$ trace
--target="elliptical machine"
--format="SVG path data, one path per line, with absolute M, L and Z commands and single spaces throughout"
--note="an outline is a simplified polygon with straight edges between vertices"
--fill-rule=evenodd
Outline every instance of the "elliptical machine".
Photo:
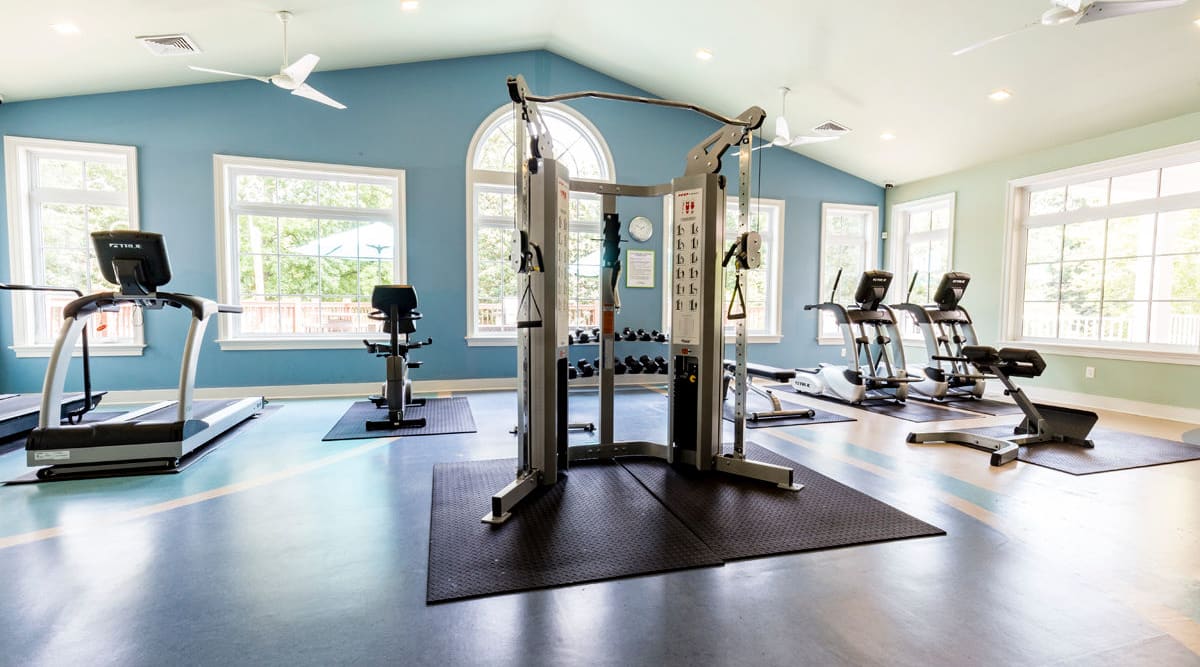
M 425 417 L 405 418 L 406 408 L 424 406 L 426 399 L 412 399 L 411 380 L 408 376 L 408 369 L 422 366 L 421 361 L 409 361 L 408 356 L 409 351 L 433 344 L 432 337 L 422 341 L 410 341 L 410 335 L 415 332 L 414 322 L 422 318 L 422 314 L 415 310 L 418 304 L 415 288 L 409 285 L 376 285 L 372 294 L 372 306 L 375 310 L 368 315 L 370 319 L 382 322 L 384 331 L 390 335 L 390 341 L 386 343 L 363 342 L 368 352 L 386 359 L 386 381 L 381 394 L 367 397 L 379 409 L 387 408 L 387 418 L 365 421 L 367 430 L 386 430 L 425 427 L 426 421 Z
M 971 277 L 966 272 L 951 272 L 944 274 L 933 296 L 934 305 L 920 305 L 911 302 L 912 291 L 919 274 L 915 272 L 909 286 L 906 302 L 891 307 L 911 316 L 919 327 L 924 340 L 928 359 L 925 367 L 911 370 L 922 378 L 911 384 L 912 389 L 921 395 L 937 400 L 975 400 L 983 397 L 987 379 L 994 377 L 983 373 L 964 357 L 963 347 L 980 345 L 970 315 L 959 304 Z
M 893 277 L 890 272 L 879 270 L 864 271 L 854 294 L 855 306 L 847 308 L 833 301 L 842 273 L 839 269 L 829 302 L 805 305 L 804 310 L 815 310 L 832 312 L 843 336 L 849 365 L 822 363 L 816 368 L 798 368 L 790 384 L 797 392 L 834 398 L 853 405 L 870 400 L 892 400 L 900 402 L 906 401 L 908 384 L 922 378 L 907 372 L 902 342 L 894 313 L 883 302 Z

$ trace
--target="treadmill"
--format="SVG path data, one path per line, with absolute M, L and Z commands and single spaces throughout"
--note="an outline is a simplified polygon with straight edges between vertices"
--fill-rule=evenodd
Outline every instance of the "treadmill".
M 133 474 L 175 470 L 185 456 L 263 409 L 263 397 L 209 400 L 194 400 L 194 381 L 203 337 L 209 321 L 218 313 L 240 313 L 242 308 L 191 295 L 157 291 L 172 278 L 165 244 L 161 234 L 128 230 L 93 232 L 92 241 L 104 279 L 121 287 L 119 292 L 104 292 L 78 298 L 64 308 L 64 321 L 50 359 L 42 396 L 39 426 L 31 432 L 26 442 L 27 465 L 40 468 L 36 475 L 41 479 L 108 474 Z M 170 307 L 189 310 L 192 318 L 184 349 L 177 400 L 162 402 L 100 422 L 62 425 L 50 417 L 63 400 L 63 386 L 74 346 L 90 317 L 99 312 L 113 310 L 124 304 L 133 304 L 147 311 Z
M 0 394 L 0 444 L 23 436 L 38 425 L 41 396 L 34 394 Z M 81 336 L 84 392 L 67 394 L 63 396 L 60 413 L 60 418 L 74 424 L 99 404 L 105 392 L 91 392 L 90 364 L 87 333 L 85 329 Z M 61 287 L 0 283 L 0 290 L 13 291 L 48 292 L 63 292 L 72 293 L 79 297 L 83 293 L 76 289 Z

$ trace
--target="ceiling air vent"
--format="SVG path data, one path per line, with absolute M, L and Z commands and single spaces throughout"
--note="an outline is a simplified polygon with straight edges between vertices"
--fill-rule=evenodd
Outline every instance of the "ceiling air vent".
M 814 132 L 822 133 L 828 135 L 840 135 L 850 133 L 851 129 L 833 120 L 828 120 L 812 128 Z
M 157 56 L 169 56 L 184 55 L 200 53 L 201 51 L 194 41 L 187 34 L 170 34 L 168 35 L 144 36 L 136 37 L 151 53 Z

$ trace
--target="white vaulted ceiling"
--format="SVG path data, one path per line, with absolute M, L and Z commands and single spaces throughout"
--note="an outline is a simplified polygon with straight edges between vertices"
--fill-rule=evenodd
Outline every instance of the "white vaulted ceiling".
M 962 56 L 950 56 L 952 50 L 1036 20 L 1049 0 L 865 0 L 742 0 L 734 3 L 703 0 L 422 0 L 418 12 L 402 12 L 399 0 L 147 0 L 0 0 L 0 95 L 11 101 L 222 80 L 185 69 L 187 64 L 254 73 L 276 72 L 282 59 L 277 9 L 292 10 L 291 53 L 319 53 L 321 71 L 543 47 L 661 96 L 694 101 L 734 115 L 753 103 L 765 107 L 771 119 L 779 112 L 778 86 L 789 85 L 788 119 L 795 133 L 830 118 L 853 128 L 853 134 L 836 142 L 800 147 L 799 152 L 878 183 L 901 183 L 991 160 L 1200 110 L 1200 0 L 1159 12 L 1075 26 L 1037 27 Z M 133 36 L 188 32 L 205 52 L 199 56 L 152 57 Z M 48 26 L 67 21 L 80 27 L 79 35 L 60 36 Z M 988 101 L 986 94 L 1002 87 L 1015 95 L 1003 104 Z M 711 50 L 714 58 L 704 63 L 693 55 L 699 47 Z M 896 134 L 894 141 L 881 141 L 883 131 Z

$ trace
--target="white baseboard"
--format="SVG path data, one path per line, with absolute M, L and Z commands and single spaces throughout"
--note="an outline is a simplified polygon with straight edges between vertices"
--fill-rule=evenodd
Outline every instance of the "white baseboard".
M 1032 400 L 1071 407 L 1117 412 L 1188 423 L 1200 423 L 1200 409 L 1166 405 L 1152 403 L 1043 387 L 1022 387 Z M 1003 396 L 1003 386 L 994 381 L 988 383 L 987 392 L 988 397 L 1003 400 L 1011 400 Z
M 198 399 L 229 399 L 247 396 L 262 396 L 270 400 L 318 398 L 359 398 L 380 392 L 382 382 L 360 383 L 287 385 L 207 388 L 197 388 L 194 395 Z M 413 388 L 414 393 L 428 393 L 515 390 L 517 381 L 515 377 L 501 378 L 436 380 L 414 380 Z M 109 391 L 103 400 L 102 405 L 117 404 L 138 404 L 177 399 L 178 393 L 177 388 L 143 390 Z M 654 374 L 633 374 L 615 376 L 616 386 L 639 385 L 663 385 L 666 381 L 666 376 Z M 597 387 L 600 380 L 597 376 L 570 381 L 570 388 Z

